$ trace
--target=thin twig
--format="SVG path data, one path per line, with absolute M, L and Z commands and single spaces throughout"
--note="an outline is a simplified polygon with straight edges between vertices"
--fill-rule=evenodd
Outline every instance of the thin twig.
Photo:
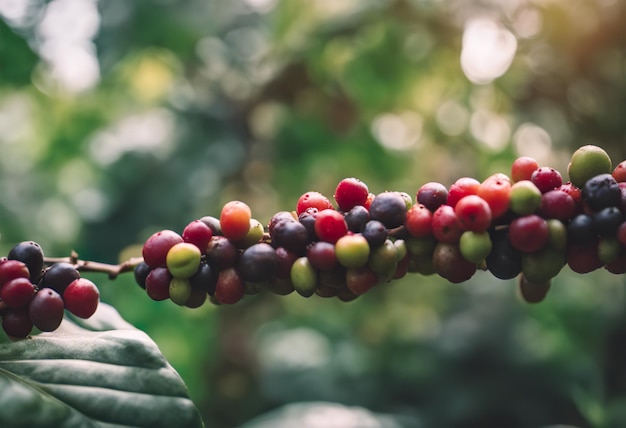
M 99 262 L 84 260 L 79 259 L 77 253 L 73 251 L 69 257 L 44 257 L 44 263 L 48 266 L 58 263 L 68 263 L 73 265 L 78 270 L 84 272 L 93 272 L 106 273 L 110 279 L 115 279 L 120 274 L 133 271 L 136 266 L 143 261 L 143 257 L 133 257 L 119 264 L 111 264 Z

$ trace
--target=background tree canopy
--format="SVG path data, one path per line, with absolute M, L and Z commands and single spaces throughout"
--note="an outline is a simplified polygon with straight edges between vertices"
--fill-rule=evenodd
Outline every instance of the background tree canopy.
M 0 249 L 4 253 L 19 240 L 39 241 L 48 255 L 64 256 L 74 249 L 84 258 L 112 263 L 138 253 L 141 242 L 158 229 L 181 230 L 191 219 L 218 214 L 223 203 L 234 198 L 246 201 L 263 224 L 277 211 L 294 209 L 298 195 L 313 189 L 330 196 L 340 178 L 355 176 L 366 182 L 372 191 L 399 190 L 412 194 L 427 180 L 450 184 L 462 175 L 483 178 L 494 172 L 508 172 L 514 157 L 527 154 L 564 172 L 571 153 L 581 144 L 599 144 L 618 162 L 626 157 L 624 109 L 626 105 L 626 5 L 618 0 L 528 0 L 459 2 L 447 0 L 277 0 L 189 1 L 0 0 Z M 537 306 L 524 305 L 515 295 L 515 282 L 496 280 L 482 271 L 466 283 L 454 286 L 436 277 L 411 276 L 391 286 L 381 287 L 349 304 L 317 298 L 255 296 L 231 307 L 204 306 L 195 311 L 149 300 L 128 276 L 114 281 L 94 275 L 106 300 L 134 325 L 149 333 L 184 379 L 208 427 L 232 427 L 285 404 L 317 400 L 359 407 L 394 417 L 406 426 L 476 427 L 568 425 L 602 427 L 626 425 L 626 317 L 623 279 L 601 271 L 582 276 L 563 271 L 554 283 L 547 301 Z

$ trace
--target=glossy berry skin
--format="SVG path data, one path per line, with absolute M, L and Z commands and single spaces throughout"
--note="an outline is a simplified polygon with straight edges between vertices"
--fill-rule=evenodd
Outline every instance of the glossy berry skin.
M 245 292 L 245 286 L 243 280 L 235 268 L 228 268 L 220 272 L 217 280 L 214 297 L 220 304 L 234 304 L 243 299 Z
M 317 286 L 318 278 L 318 273 L 306 257 L 299 257 L 293 264 L 290 273 L 290 278 L 294 288 L 297 293 L 304 297 L 309 297 L 313 295 Z
M 585 244 L 593 241 L 596 239 L 597 235 L 593 227 L 593 219 L 591 215 L 585 214 L 578 214 L 567 224 L 568 241 L 577 244 Z
M 558 189 L 553 189 L 542 194 L 541 199 L 541 204 L 539 210 L 539 214 L 546 219 L 557 219 L 566 222 L 573 218 L 576 213 L 576 205 L 574 199 L 569 194 Z
M 582 193 L 581 189 L 577 187 L 570 182 L 562 184 L 558 189 L 570 195 L 574 201 L 576 207 L 576 211 L 577 215 L 581 210 L 582 206 Z
M 290 272 L 291 267 L 294 262 L 299 256 L 298 254 L 287 250 L 281 247 L 275 249 L 277 260 L 277 264 L 275 277 L 279 279 L 285 279 L 289 278 Z
M 463 231 L 463 228 L 455 212 L 455 209 L 448 205 L 442 205 L 433 213 L 432 228 L 433 236 L 439 241 L 445 243 L 456 243 L 458 242 Z
M 172 279 L 172 276 L 166 267 L 156 267 L 147 276 L 145 283 L 145 289 L 148 296 L 153 300 L 158 301 L 169 299 L 169 285 Z
M 492 250 L 486 258 L 487 269 L 497 278 L 505 280 L 514 278 L 521 273 L 522 267 L 521 256 L 520 252 L 511 245 L 508 235 L 508 231 L 504 230 L 498 230 L 491 233 L 492 246 Z
M 255 282 L 262 282 L 270 279 L 276 273 L 278 262 L 276 252 L 272 246 L 266 243 L 257 243 L 243 251 L 238 260 L 237 269 L 244 281 Z
M 166 256 L 166 266 L 172 275 L 173 277 L 186 279 L 192 276 L 197 270 L 201 261 L 201 253 L 198 247 L 194 244 L 182 242 L 173 246 L 168 252 Z
M 14 279 L 19 278 L 23 278 L 27 279 L 31 276 L 26 264 L 18 260 L 13 260 L 3 259 L 0 263 L 0 288 L 6 283 Z
M 454 211 L 462 227 L 466 230 L 476 232 L 481 232 L 485 231 L 491 226 L 492 216 L 491 210 L 486 201 L 477 195 L 468 195 L 457 203 L 454 209 Z
M 617 165 L 612 172 L 612 175 L 617 182 L 626 182 L 626 160 L 624 160 Z
M 348 234 L 336 240 L 335 247 L 336 256 L 339 263 L 346 268 L 355 268 L 365 266 L 368 260 L 370 253 L 370 247 L 365 237 L 360 234 Z
M 317 241 L 318 239 L 315 230 L 315 221 L 317 217 L 318 212 L 317 208 L 309 208 L 299 215 L 297 220 L 305 227 L 308 233 L 308 241 Z M 270 235 L 274 235 L 272 231 L 270 231 Z
M 370 220 L 369 210 L 362 205 L 358 205 L 348 211 L 345 215 L 345 220 L 348 226 L 349 231 L 356 232 L 354 233 L 362 232 L 364 228 L 366 223 Z
M 539 168 L 539 164 L 534 158 L 527 156 L 521 156 L 516 159 L 513 163 L 511 167 L 511 178 L 514 183 L 524 180 L 530 180 L 533 172 Z
M 377 248 L 383 244 L 389 236 L 389 232 L 385 225 L 379 221 L 375 220 L 370 220 L 365 226 L 362 234 L 367 241 L 371 249 Z
M 200 220 L 194 220 L 187 225 L 184 229 L 182 235 L 183 241 L 189 243 L 196 245 L 203 254 L 206 250 L 208 243 L 213 235 L 213 231 L 210 226 Z
M 139 288 L 145 289 L 145 282 L 148 275 L 152 269 L 143 261 L 138 264 L 133 271 L 134 278 L 136 283 L 141 287 Z
M 10 309 L 3 313 L 2 318 L 2 327 L 3 329 L 9 337 L 18 338 L 18 339 L 25 338 L 30 334 L 33 328 L 33 324 L 29 316 L 28 308 L 22 308 L 20 309 Z
M 340 210 L 344 211 L 348 211 L 356 206 L 365 204 L 366 201 L 369 194 L 368 186 L 363 182 L 356 178 L 345 178 L 338 183 L 334 193 L 334 198 Z
M 416 196 L 417 203 L 426 206 L 429 210 L 434 212 L 438 207 L 447 202 L 448 194 L 448 190 L 442 183 L 436 182 L 429 182 L 422 185 L 418 190 Z
M 476 231 L 466 230 L 461 236 L 459 243 L 459 248 L 464 258 L 469 261 L 478 264 L 485 260 L 487 256 L 491 253 L 493 245 L 489 233 L 486 231 Z
M 272 235 L 272 244 L 276 247 L 283 247 L 288 250 L 298 253 L 303 252 L 310 240 L 309 232 L 304 224 L 295 220 L 287 220 L 280 222 L 274 227 Z
M 213 236 L 207 247 L 206 255 L 206 259 L 210 264 L 214 266 L 219 270 L 231 267 L 235 265 L 238 255 L 238 251 L 235 245 L 230 240 L 223 236 Z
M 534 213 L 540 208 L 542 199 L 542 193 L 532 181 L 528 180 L 521 180 L 514 183 L 511 188 L 510 197 L 510 209 L 514 214 L 522 216 Z
M 346 272 L 346 286 L 351 293 L 358 296 L 364 294 L 378 283 L 378 276 L 367 266 L 349 268 Z
M 166 267 L 166 259 L 168 251 L 175 245 L 179 243 L 184 242 L 182 237 L 177 233 L 171 230 L 162 230 L 151 235 L 145 242 L 142 249 L 143 260 L 152 268 L 161 267 Z
M 334 245 L 328 242 L 318 241 L 308 247 L 306 256 L 313 267 L 318 270 L 326 271 L 334 269 L 338 263 L 337 257 Z
M 511 183 L 509 178 L 502 174 L 494 174 L 483 181 L 478 188 L 477 195 L 484 199 L 488 204 L 491 210 L 493 219 L 495 219 L 503 215 L 508 211 L 510 199 L 511 187 Z
M 528 253 L 537 251 L 543 248 L 548 243 L 549 237 L 549 228 L 545 219 L 535 214 L 525 216 L 516 218 L 511 223 L 509 227 L 509 238 L 513 247 L 522 252 Z
M 213 235 L 220 235 L 222 234 L 221 230 L 221 226 L 218 218 L 213 216 L 205 216 L 199 219 L 199 220 L 209 227 L 211 230 Z
M 612 163 L 608 154 L 600 147 L 593 145 L 586 145 L 579 148 L 573 153 L 569 165 L 568 163 L 567 171 L 571 182 L 578 187 L 582 187 L 591 178 L 600 174 L 611 173 L 612 169 Z
M 396 228 L 404 224 L 406 217 L 407 208 L 404 199 L 398 194 L 394 192 L 384 192 L 376 195 L 369 208 L 370 218 L 381 222 L 386 228 L 391 229 Z
M 227 202 L 222 208 L 220 215 L 220 224 L 223 236 L 232 241 L 238 241 L 245 238 L 250 228 L 251 210 L 249 206 L 243 202 L 235 200 Z
M 36 291 L 35 285 L 31 283 L 29 279 L 23 278 L 16 278 L 4 284 L 4 285 L 0 291 L 0 297 L 2 300 L 8 307 L 16 309 L 27 307 L 35 295 Z
M 539 282 L 533 282 L 529 280 L 523 275 L 521 275 L 518 284 L 518 289 L 521 297 L 526 303 L 533 304 L 539 303 L 545 299 L 549 290 L 551 286 L 551 282 L 550 280 Z
M 176 304 L 180 306 L 185 305 L 191 295 L 191 286 L 188 279 L 184 278 L 178 278 L 174 277 L 170 282 L 168 291 L 170 300 Z
M 61 295 L 70 283 L 80 277 L 80 274 L 76 268 L 70 263 L 60 262 L 52 265 L 45 270 L 39 284 L 39 288 L 51 288 Z
M 29 271 L 31 281 L 35 282 L 39 280 L 44 266 L 44 256 L 43 251 L 40 245 L 33 241 L 23 241 L 12 248 L 6 257 L 10 260 L 18 260 L 23 262 L 27 267 Z
M 63 293 L 63 300 L 65 304 L 65 308 L 75 316 L 86 319 L 92 316 L 97 309 L 99 303 L 100 295 L 98 288 L 93 282 L 85 278 L 79 278 L 70 283 Z
M 315 230 L 316 234 L 320 240 L 332 243 L 334 243 L 348 232 L 348 228 L 343 215 L 339 212 L 334 210 L 327 209 L 322 211 L 318 212 L 315 222 Z
M 28 306 L 29 316 L 35 327 L 41 331 L 48 332 L 56 330 L 60 325 L 64 316 L 64 303 L 60 294 L 51 288 L 44 288 L 37 292 L 35 296 Z
M 539 189 L 543 193 L 545 193 L 556 188 L 560 187 L 563 183 L 562 176 L 556 169 L 547 167 L 540 167 L 533 172 L 530 179 Z
M 410 235 L 417 238 L 429 236 L 432 234 L 432 220 L 433 214 L 427 207 L 421 204 L 414 204 L 407 212 L 405 222 L 405 228 Z
M 334 209 L 329 199 L 325 196 L 319 192 L 314 191 L 310 191 L 305 193 L 300 196 L 297 202 L 296 208 L 296 212 L 298 216 L 303 213 L 307 209 L 312 207 L 320 211 L 328 209 Z
M 615 207 L 606 207 L 592 215 L 592 227 L 596 234 L 602 237 L 611 237 L 615 236 L 620 226 L 624 220 L 624 216 L 619 208 Z
M 444 278 L 453 283 L 460 283 L 469 279 L 473 276 L 476 271 L 476 264 L 465 259 L 461 253 L 458 244 L 439 242 L 436 246 L 433 253 L 433 265 L 437 273 Z
M 600 259 L 598 255 L 598 240 L 584 245 L 576 244 L 569 244 L 566 251 L 566 258 L 567 264 L 571 270 L 577 273 L 582 274 L 588 273 L 601 268 L 604 264 Z
M 621 200 L 621 191 L 619 185 L 615 179 L 611 174 L 602 174 L 593 177 L 586 182 L 582 189 L 582 198 L 589 208 L 593 211 L 598 211 L 605 207 L 614 206 L 620 206 Z
M 464 197 L 470 195 L 476 195 L 481 182 L 473 178 L 469 177 L 463 177 L 456 180 L 450 187 L 448 191 L 448 195 L 447 199 L 446 204 L 453 207 Z

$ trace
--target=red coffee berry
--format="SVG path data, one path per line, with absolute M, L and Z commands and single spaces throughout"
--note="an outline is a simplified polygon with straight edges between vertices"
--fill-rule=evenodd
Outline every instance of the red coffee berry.
M 455 212 L 454 208 L 448 205 L 442 205 L 433 213 L 432 226 L 432 233 L 437 240 L 444 243 L 456 243 L 458 242 L 463 231 L 463 228 Z
M 539 168 L 539 164 L 534 158 L 527 156 L 521 156 L 516 159 L 513 163 L 511 167 L 511 178 L 513 182 L 516 182 L 524 180 L 530 180 L 532 173 Z
M 66 309 L 74 315 L 81 318 L 88 318 L 92 316 L 97 309 L 99 303 L 100 295 L 98 288 L 93 282 L 85 278 L 79 278 L 70 283 L 63 293 L 63 299 Z
M 231 241 L 238 241 L 244 238 L 247 234 L 250 228 L 251 210 L 248 205 L 241 201 L 228 201 L 222 208 L 220 216 L 220 223 L 222 234 Z
M 16 278 L 4 284 L 4 285 L 0 291 L 0 297 L 2 300 L 8 307 L 16 309 L 27 307 L 35 295 L 36 291 L 35 285 L 31 283 L 29 279 L 23 278 Z
M 319 239 L 327 242 L 334 243 L 348 232 L 348 228 L 343 215 L 339 212 L 331 209 L 328 209 L 318 212 L 315 222 L 315 231 Z
M 447 204 L 455 208 L 456 203 L 464 197 L 469 195 L 473 195 L 477 194 L 480 183 L 479 181 L 473 178 L 469 177 L 462 177 L 455 181 L 450 187 L 448 191 Z
M 207 246 L 213 235 L 213 230 L 204 222 L 200 220 L 194 220 L 187 225 L 184 229 L 182 235 L 183 241 L 189 243 L 196 245 L 200 250 L 203 254 L 206 250 Z
M 488 204 L 491 210 L 494 219 L 499 217 L 506 213 L 509 207 L 511 188 L 511 181 L 505 174 L 494 174 L 483 181 L 478 188 L 477 195 L 484 199 Z
M 463 228 L 470 231 L 479 232 L 486 231 L 491 224 L 492 216 L 491 210 L 487 202 L 477 195 L 468 195 L 459 201 L 456 205 L 454 209 L 456 215 Z
M 561 174 L 557 170 L 553 168 L 547 167 L 540 167 L 533 172 L 530 179 L 539 189 L 543 193 L 545 193 L 556 188 L 560 187 L 563 183 Z
M 50 332 L 56 330 L 62 322 L 64 315 L 64 302 L 60 294 L 50 288 L 44 288 L 37 292 L 28 307 L 29 315 L 35 327 L 44 332 Z
M 517 250 L 528 253 L 537 251 L 543 248 L 548 243 L 549 237 L 549 229 L 548 224 L 545 219 L 535 214 L 529 215 L 517 218 L 512 221 L 509 227 L 509 238 L 512 246 Z
M 367 185 L 363 182 L 356 178 L 345 178 L 339 182 L 335 190 L 334 198 L 337 203 L 340 210 L 347 211 L 358 205 L 362 205 L 366 202 L 369 192 Z
M 328 209 L 334 209 L 329 199 L 325 196 L 319 192 L 314 191 L 310 191 L 305 193 L 300 196 L 297 202 L 296 211 L 297 215 L 301 214 L 308 208 L 312 207 L 316 208 L 320 211 Z
M 163 267 L 166 265 L 166 257 L 169 250 L 178 243 L 183 242 L 183 238 L 177 233 L 171 230 L 162 230 L 151 235 L 145 242 L 142 249 L 142 253 L 145 263 L 152 268 Z
M 407 212 L 405 222 L 405 227 L 410 235 L 416 238 L 430 236 L 432 233 L 432 220 L 433 214 L 427 207 L 421 204 L 414 204 Z

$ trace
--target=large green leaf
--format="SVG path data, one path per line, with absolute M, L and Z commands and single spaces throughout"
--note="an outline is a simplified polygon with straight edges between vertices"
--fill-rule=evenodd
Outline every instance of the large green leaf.
M 163 356 L 155 343 L 143 332 L 132 327 L 110 306 L 102 303 L 96 314 L 88 320 L 64 321 L 59 329 L 53 333 L 43 333 L 28 339 L 0 345 L 0 427 L 8 427 L 194 427 L 203 427 L 198 411 L 189 397 L 184 382 Z

